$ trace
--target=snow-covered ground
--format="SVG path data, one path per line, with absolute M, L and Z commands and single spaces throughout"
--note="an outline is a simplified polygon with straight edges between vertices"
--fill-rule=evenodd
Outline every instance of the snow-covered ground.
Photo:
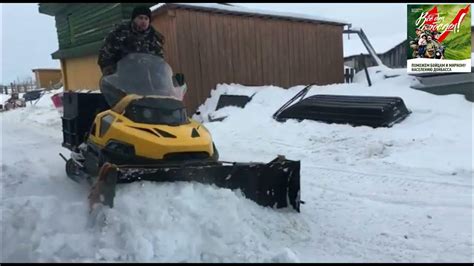
M 367 87 L 363 71 L 356 76 L 357 83 L 314 87 L 309 93 L 401 96 L 412 114 L 403 121 L 389 128 L 356 127 L 310 121 L 278 123 L 272 119 L 272 114 L 305 86 L 298 86 L 287 90 L 277 87 L 246 87 L 234 84 L 220 84 L 200 109 L 201 115 L 194 118 L 204 120 L 214 139 L 222 161 L 269 161 L 281 153 L 292 160 L 301 160 L 301 195 L 305 203 L 299 213 L 262 207 L 232 191 L 195 183 L 135 183 L 118 186 L 114 209 L 105 208 L 101 217 L 88 217 L 87 190 L 66 178 L 63 161 L 58 155 L 59 151 L 68 156 L 68 151 L 61 147 L 62 138 L 60 113 L 52 106 L 51 94 L 46 94 L 36 105 L 1 113 L 1 232 L 1 261 L 68 262 L 122 261 L 155 262 L 473 262 L 473 152 L 472 143 L 473 105 L 460 95 L 437 96 L 408 88 L 411 81 L 405 70 L 392 70 L 401 76 L 385 80 L 380 69 L 370 68 L 373 87 Z M 257 93 L 245 108 L 227 107 L 214 112 L 219 95 L 223 93 L 251 95 Z M 227 117 L 223 122 L 207 122 L 208 114 Z
M 4 104 L 4 102 L 8 100 L 9 98 L 10 100 L 11 95 L 0 93 L 0 104 Z

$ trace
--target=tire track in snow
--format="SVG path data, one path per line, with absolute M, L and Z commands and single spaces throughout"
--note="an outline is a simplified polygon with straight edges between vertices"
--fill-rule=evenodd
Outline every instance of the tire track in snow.
M 322 189 L 325 189 L 340 193 L 344 193 L 353 197 L 362 197 L 377 201 L 394 204 L 403 204 L 413 206 L 454 207 L 472 209 L 472 186 L 455 184 L 432 182 L 410 178 L 403 177 L 396 175 L 353 172 L 345 170 L 331 169 L 314 166 L 307 166 L 303 168 L 302 177 L 309 178 L 301 182 L 307 182 Z M 304 186 L 302 189 L 302 197 L 305 197 Z

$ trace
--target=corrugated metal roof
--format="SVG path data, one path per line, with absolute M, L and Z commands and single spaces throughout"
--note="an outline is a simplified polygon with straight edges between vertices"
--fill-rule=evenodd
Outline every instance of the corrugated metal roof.
M 161 3 L 149 8 L 155 13 L 159 13 L 170 8 L 177 9 L 185 9 L 196 10 L 219 13 L 227 14 L 251 16 L 256 17 L 261 17 L 278 18 L 287 20 L 311 22 L 340 25 L 342 26 L 351 24 L 346 21 L 330 19 L 318 16 L 304 14 L 270 11 L 254 9 L 250 9 L 245 7 L 239 7 L 230 5 L 226 5 L 214 3 Z

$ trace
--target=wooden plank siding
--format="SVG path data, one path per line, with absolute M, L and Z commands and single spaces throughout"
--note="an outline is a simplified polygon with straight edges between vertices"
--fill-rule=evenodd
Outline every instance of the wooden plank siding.
M 56 16 L 56 24 L 58 31 L 58 36 L 59 48 L 64 49 L 100 40 L 106 34 L 112 29 L 115 23 L 120 23 L 122 17 L 120 5 L 119 3 L 113 4 L 106 4 L 93 3 L 89 4 L 76 4 L 67 9 L 64 14 Z
M 266 20 L 262 23 L 265 26 L 257 25 L 257 28 L 261 28 L 264 32 L 262 36 L 264 40 L 264 46 L 262 47 L 263 51 L 260 51 L 266 55 L 264 58 L 263 65 L 264 82 L 266 82 L 262 84 L 268 85 L 275 84 L 272 82 L 276 82 L 277 76 L 276 67 L 277 58 L 275 57 L 277 46 L 274 42 L 274 28 L 272 23 L 270 20 Z
M 210 21 L 209 14 L 202 12 L 193 12 L 194 22 L 193 27 L 195 27 L 198 46 L 198 53 L 196 53 L 198 57 L 198 65 L 197 63 L 199 77 L 201 78 L 200 83 L 200 87 L 201 89 L 197 90 L 198 95 L 197 96 L 198 103 L 203 103 L 208 96 L 208 91 L 204 88 L 210 88 L 213 84 L 212 85 L 213 80 L 212 78 L 214 66 L 213 65 L 213 59 L 215 55 L 213 51 L 208 48 L 211 46 L 212 39 L 211 36 Z M 200 31 L 196 29 L 201 29 L 201 33 Z
M 60 49 L 64 49 L 71 48 L 98 41 L 104 38 L 105 35 L 113 29 L 114 25 L 129 19 L 133 8 L 138 5 L 142 5 L 151 6 L 155 3 L 75 3 L 66 5 L 50 3 L 47 4 L 41 3 L 39 9 L 41 14 L 43 9 L 49 9 L 55 13 L 56 26 L 58 39 L 58 44 Z M 47 14 L 52 15 L 49 11 Z
M 191 34 L 190 27 L 191 22 L 189 16 L 189 12 L 183 12 L 179 11 L 181 12 L 176 12 L 176 21 L 175 19 L 177 34 L 177 43 L 179 53 L 178 55 L 179 65 L 179 69 L 173 71 L 184 73 L 187 82 L 188 90 L 187 90 L 185 102 L 189 109 L 193 105 L 189 99 L 196 98 L 196 89 L 199 85 L 197 80 L 197 76 L 194 69 L 194 61 L 192 57 L 195 51 L 196 47 L 193 46 L 192 42 L 192 38 Z
M 99 90 L 99 82 L 102 75 L 99 67 L 97 64 L 97 55 L 91 55 L 91 56 L 76 58 L 69 58 L 61 60 L 61 67 L 62 69 L 64 86 L 65 90 Z
M 165 36 L 165 43 L 163 48 L 164 52 L 165 59 L 175 72 L 179 72 L 180 68 L 178 54 L 178 50 L 176 32 L 176 26 L 174 12 L 172 9 L 167 16 L 157 16 L 153 18 L 152 25 L 155 29 Z
M 406 68 L 407 55 L 407 49 L 408 45 L 406 40 L 405 40 L 384 53 L 377 54 L 380 59 L 382 60 L 383 64 L 391 68 Z M 356 72 L 363 70 L 362 66 L 359 63 L 359 55 L 349 56 L 344 58 L 344 64 L 355 69 Z M 375 63 L 372 57 L 366 53 L 362 56 L 365 58 L 365 62 L 367 67 L 375 66 Z M 411 49 L 408 50 L 411 54 Z
M 210 91 L 216 88 L 218 83 L 236 83 L 249 86 L 256 86 L 273 85 L 287 88 L 297 85 L 315 83 L 320 85 L 334 83 L 343 82 L 342 27 L 333 25 L 279 20 L 279 19 L 213 13 L 196 10 L 175 9 L 158 15 L 153 21 L 153 25 L 166 36 L 165 57 L 172 67 L 175 73 L 184 73 L 188 84 L 188 90 L 185 101 L 190 112 L 194 112 L 210 95 Z

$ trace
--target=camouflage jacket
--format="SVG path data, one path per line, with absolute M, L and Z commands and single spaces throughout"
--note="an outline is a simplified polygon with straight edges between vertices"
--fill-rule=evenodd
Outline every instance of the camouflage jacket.
M 164 36 L 153 28 L 151 24 L 148 30 L 142 33 L 137 31 L 132 27 L 131 22 L 129 22 L 117 25 L 114 30 L 106 36 L 102 48 L 99 50 L 98 63 L 102 70 L 107 67 L 112 66 L 115 72 L 116 63 L 122 58 L 128 54 L 134 52 L 154 54 L 163 57 Z

